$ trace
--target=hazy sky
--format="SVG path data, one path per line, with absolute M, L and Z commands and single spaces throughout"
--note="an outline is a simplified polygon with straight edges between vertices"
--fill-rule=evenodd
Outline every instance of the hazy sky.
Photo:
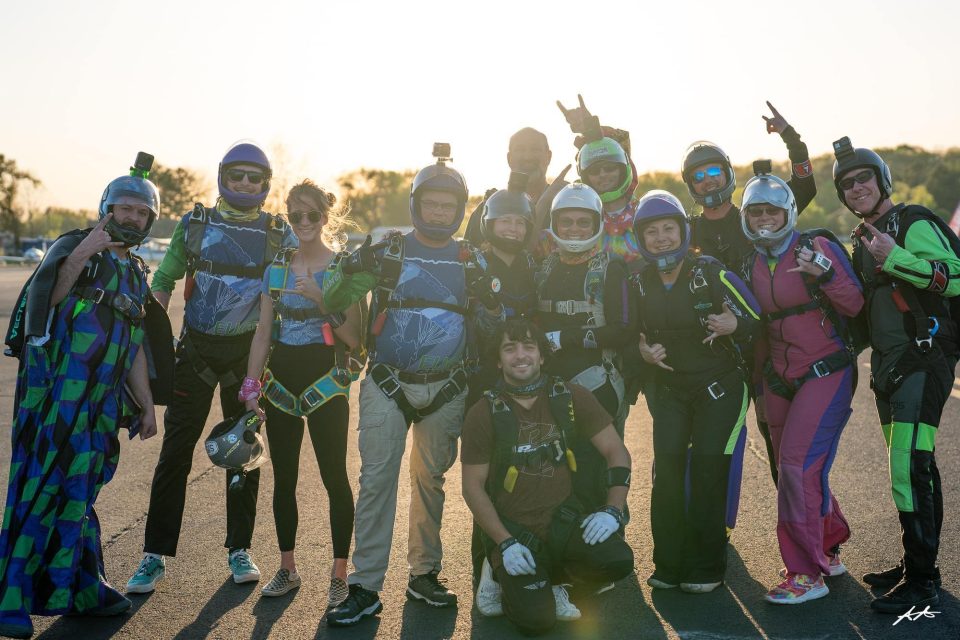
M 813 155 L 828 151 L 832 140 L 848 134 L 858 146 L 885 146 L 904 142 L 939 149 L 960 145 L 957 25 L 960 13 L 955 3 L 918 1 L 742 2 L 732 0 L 656 2 L 406 1 L 181 1 L 147 2 L 22 0 L 5 5 L 0 30 L 0 151 L 42 180 L 45 188 L 31 196 L 33 203 L 95 209 L 106 182 L 126 171 L 138 150 L 150 151 L 162 164 L 203 170 L 212 180 L 221 154 L 238 138 L 252 138 L 267 147 L 283 143 L 294 171 L 333 186 L 335 176 L 357 167 L 414 168 L 431 162 L 431 142 L 447 141 L 474 194 L 506 183 L 506 139 L 521 126 L 533 126 L 547 133 L 554 153 L 551 175 L 573 159 L 572 136 L 554 100 L 575 105 L 578 91 L 603 122 L 630 129 L 638 170 L 677 169 L 683 149 L 693 140 L 707 138 L 721 144 L 738 164 L 760 157 L 786 158 L 780 138 L 764 132 L 765 99 L 771 100 L 803 136 Z

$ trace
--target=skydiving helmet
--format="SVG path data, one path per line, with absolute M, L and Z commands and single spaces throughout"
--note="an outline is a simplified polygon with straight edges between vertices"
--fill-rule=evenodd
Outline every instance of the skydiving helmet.
M 618 185 L 614 190 L 600 194 L 600 198 L 603 203 L 613 202 L 625 196 L 630 188 L 633 181 L 633 172 L 625 151 L 621 145 L 611 138 L 604 137 L 585 143 L 580 149 L 577 156 L 577 169 L 582 181 L 592 165 L 602 162 L 611 162 L 619 165 L 621 169 Z
M 457 170 L 446 164 L 451 160 L 449 143 L 434 143 L 434 152 L 437 162 L 420 170 L 412 182 L 409 204 L 412 223 L 417 230 L 427 237 L 438 241 L 450 238 L 459 228 L 465 214 L 465 209 L 468 196 L 468 189 L 464 178 Z M 420 201 L 424 190 L 433 190 L 451 193 L 456 196 L 458 204 L 455 219 L 448 225 L 427 224 L 421 216 Z
M 533 208 L 530 199 L 525 192 L 527 181 L 527 174 L 512 171 L 507 189 L 498 191 L 486 199 L 481 219 L 481 231 L 484 239 L 494 246 L 510 254 L 515 254 L 521 251 L 528 241 L 533 230 L 534 222 Z M 526 227 L 526 234 L 523 240 L 502 238 L 495 235 L 493 228 L 493 220 L 508 215 L 515 215 L 521 217 Z
M 265 201 L 269 192 L 272 175 L 272 170 L 267 156 L 257 145 L 247 141 L 240 141 L 230 147 L 221 161 L 218 171 L 218 188 L 220 196 L 229 205 L 239 210 L 248 210 L 260 207 Z M 231 168 L 240 164 L 253 165 L 263 169 L 264 175 L 261 192 L 253 194 L 235 192 L 226 187 L 225 173 Z
M 262 466 L 269 459 L 263 439 L 258 430 L 263 421 L 255 411 L 248 411 L 239 417 L 229 418 L 219 423 L 214 427 L 205 441 L 205 449 L 212 463 L 223 468 L 244 473 Z
M 747 182 L 744 189 L 741 207 L 741 226 L 746 237 L 757 246 L 769 248 L 776 246 L 795 230 L 798 212 L 795 196 L 787 183 L 778 177 L 758 169 L 758 165 L 768 170 L 771 163 L 758 161 L 754 166 L 757 174 Z M 785 211 L 785 224 L 776 230 L 761 229 L 755 232 L 750 229 L 748 207 L 760 204 L 766 204 Z
M 659 271 L 670 271 L 683 260 L 689 249 L 691 235 L 688 215 L 679 199 L 667 191 L 657 189 L 649 191 L 638 200 L 634 218 L 634 232 L 638 240 L 638 249 L 648 263 L 655 264 Z M 643 233 L 643 229 L 648 222 L 665 218 L 676 218 L 679 224 L 681 233 L 681 245 L 676 249 L 662 253 L 653 253 L 646 248 Z
M 690 195 L 698 204 L 710 208 L 716 208 L 730 199 L 736 187 L 736 177 L 728 156 L 720 147 L 708 141 L 701 140 L 691 144 L 685 153 L 682 163 L 681 173 Z M 726 184 L 719 189 L 703 195 L 696 193 L 693 187 L 694 181 L 694 168 L 708 164 L 718 164 L 726 178 Z
M 893 192 L 893 183 L 890 168 L 876 152 L 866 148 L 854 148 L 848 136 L 833 142 L 835 157 L 833 168 L 833 180 L 839 198 L 846 208 L 859 217 L 866 217 L 873 214 L 883 201 L 891 197 Z M 843 190 L 839 184 L 842 177 L 850 171 L 859 168 L 870 168 L 876 177 L 880 197 L 873 211 L 860 213 L 847 203 Z
M 555 197 L 551 207 L 549 232 L 562 252 L 570 254 L 577 254 L 586 252 L 596 247 L 603 233 L 603 204 L 599 195 L 588 185 L 581 183 L 575 183 L 565 186 Z M 592 237 L 585 240 L 565 240 L 560 238 L 556 231 L 557 214 L 566 209 L 575 209 L 586 210 L 594 214 L 597 231 Z
M 134 204 L 147 206 L 151 213 L 143 230 L 122 226 L 113 219 L 108 222 L 105 228 L 113 241 L 122 242 L 128 247 L 140 245 L 149 233 L 159 214 L 160 198 L 158 189 L 148 178 L 154 160 L 153 156 L 144 152 L 139 152 L 129 175 L 116 178 L 108 184 L 102 195 L 98 211 L 99 219 L 103 219 L 118 204 Z

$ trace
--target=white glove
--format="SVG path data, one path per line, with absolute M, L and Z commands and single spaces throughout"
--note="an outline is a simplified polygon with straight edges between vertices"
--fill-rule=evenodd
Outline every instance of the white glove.
M 555 352 L 561 349 L 560 336 L 560 331 L 553 331 L 545 334 L 545 338 L 546 337 L 550 345 L 553 352 Z
M 525 575 L 534 575 L 536 572 L 536 567 L 533 555 L 527 547 L 518 542 L 515 542 L 501 552 L 504 567 L 508 574 L 512 576 Z
M 581 524 L 583 530 L 583 539 L 586 544 L 591 545 L 603 542 L 612 534 L 619 529 L 620 524 L 616 517 L 605 511 L 598 511 L 586 517 Z

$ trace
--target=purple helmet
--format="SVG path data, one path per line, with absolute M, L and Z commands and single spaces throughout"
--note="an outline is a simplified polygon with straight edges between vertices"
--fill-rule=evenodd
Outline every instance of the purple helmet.
M 227 152 L 220 163 L 218 171 L 218 188 L 220 196 L 232 207 L 242 210 L 252 209 L 261 206 L 269 193 L 272 174 L 270 163 L 265 153 L 255 144 L 248 142 L 237 142 Z M 264 170 L 265 178 L 261 192 L 257 194 L 241 193 L 229 190 L 225 183 L 224 174 L 227 169 L 238 164 L 246 164 L 258 166 Z

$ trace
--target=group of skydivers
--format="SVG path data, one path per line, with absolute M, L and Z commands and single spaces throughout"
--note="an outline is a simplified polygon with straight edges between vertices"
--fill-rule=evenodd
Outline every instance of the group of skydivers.
M 152 487 L 143 558 L 126 592 L 152 592 L 177 548 L 191 459 L 218 384 L 225 420 L 205 440 L 210 459 L 227 468 L 227 560 L 236 583 L 260 580 L 249 553 L 264 446 L 258 430 L 263 418 L 276 480 L 273 503 L 282 563 L 262 595 L 280 596 L 302 584 L 295 562 L 297 467 L 305 417 L 330 502 L 334 558 L 326 619 L 331 626 L 351 625 L 377 612 L 392 545 L 400 466 L 412 430 L 407 596 L 439 608 L 458 604 L 440 577 L 444 479 L 462 441 L 463 495 L 474 516 L 473 550 L 477 608 L 484 616 L 505 615 L 524 633 L 539 633 L 581 615 L 569 595 L 602 592 L 633 571 L 633 552 L 624 540 L 632 461 L 623 441 L 627 413 L 642 391 L 653 419 L 654 476 L 651 503 L 654 572 L 646 581 L 653 588 L 705 594 L 723 585 L 728 539 L 736 520 L 748 408 L 752 399 L 778 493 L 777 537 L 785 567 L 765 598 L 773 604 L 797 604 L 829 594 L 824 578 L 846 573 L 839 550 L 851 533 L 827 478 L 850 413 L 860 350 L 871 346 L 871 382 L 889 455 L 893 496 L 901 521 L 904 555 L 894 567 L 864 575 L 864 582 L 885 591 L 870 606 L 892 614 L 938 603 L 937 555 L 943 510 L 934 439 L 958 358 L 955 296 L 960 292 L 960 241 L 930 210 L 893 202 L 891 169 L 875 152 L 837 140 L 833 176 L 839 200 L 862 221 L 853 232 L 853 257 L 829 231 L 798 231 L 797 218 L 817 193 L 806 145 L 773 106 L 765 127 L 786 142 L 793 174 L 787 182 L 773 174 L 769 162 L 756 162 L 738 208 L 731 200 L 737 182 L 730 159 L 715 143 L 695 142 L 684 154 L 681 177 L 703 213 L 691 218 L 675 195 L 658 189 L 640 195 L 627 132 L 602 125 L 581 103 L 563 111 L 576 136 L 578 182 L 546 181 L 551 155 L 545 135 L 526 127 L 511 137 L 507 160 L 513 172 L 507 189 L 488 192 L 458 241 L 468 202 L 467 182 L 449 163 L 448 145 L 435 145 L 436 162 L 417 173 L 410 191 L 411 232 L 364 244 L 352 253 L 333 251 L 346 214 L 331 194 L 307 180 L 291 189 L 286 220 L 261 211 L 272 177 L 267 156 L 251 142 L 232 146 L 219 166 L 217 207 L 198 206 L 181 220 L 151 284 L 152 296 L 166 309 L 176 280 L 186 277 L 184 330 L 178 343 L 161 452 Z M 158 211 L 159 196 L 145 175 L 114 180 L 103 195 L 100 226 L 125 251 L 144 238 Z M 103 580 L 99 538 L 100 599 L 57 607 L 34 599 L 12 613 L 4 596 L 0 632 L 16 631 L 24 613 L 122 612 L 130 603 Z M 345 468 L 349 387 L 366 366 L 359 397 L 360 492 L 355 507 Z M 109 218 L 127 201 L 145 205 L 150 218 L 139 236 Z M 142 386 L 133 396 L 148 426 L 154 403 Z M 79 283 L 60 306 L 88 301 L 90 284 Z M 5 517 L 0 551 L 10 554 L 16 542 Z M 113 307 L 116 322 L 145 323 Z M 0 587 L 7 596 L 14 581 L 7 569 Z M 150 373 L 158 373 L 163 354 L 152 353 Z M 17 502 L 13 470 L 7 514 Z M 346 572 L 352 535 L 354 573 Z

